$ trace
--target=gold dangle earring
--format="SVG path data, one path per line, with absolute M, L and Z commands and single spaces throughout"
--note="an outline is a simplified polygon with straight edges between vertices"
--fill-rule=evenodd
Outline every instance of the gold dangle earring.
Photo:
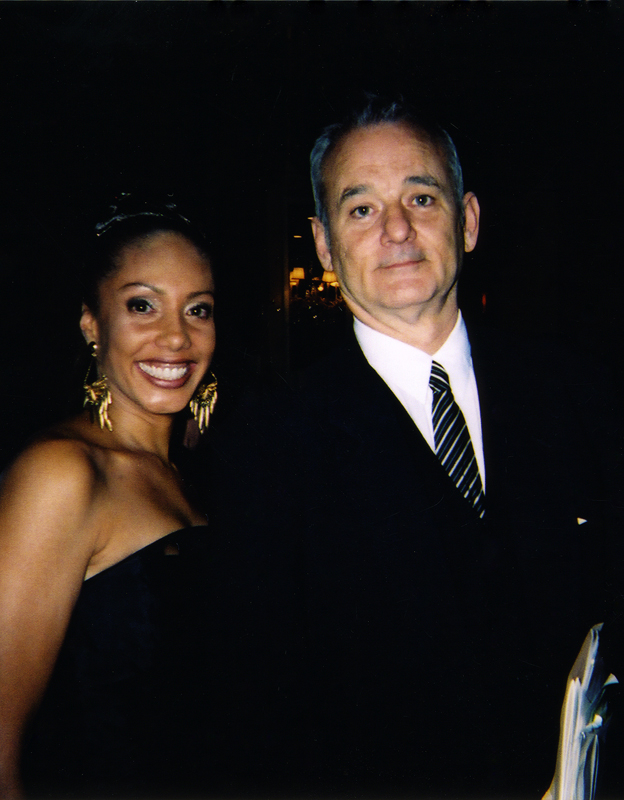
M 109 431 L 113 430 L 112 424 L 108 416 L 108 407 L 112 402 L 112 397 L 108 385 L 106 376 L 102 374 L 101 378 L 89 384 L 89 378 L 94 362 L 97 363 L 97 345 L 94 341 L 89 344 L 90 354 L 94 360 L 90 361 L 83 385 L 85 395 L 83 407 L 89 406 L 93 422 L 96 409 L 100 428 L 103 430 L 105 426 Z
M 203 434 L 208 427 L 210 415 L 213 413 L 217 398 L 217 380 L 213 373 L 209 373 L 212 380 L 210 383 L 203 383 L 198 386 L 190 402 L 190 408 L 199 428 L 200 433 Z

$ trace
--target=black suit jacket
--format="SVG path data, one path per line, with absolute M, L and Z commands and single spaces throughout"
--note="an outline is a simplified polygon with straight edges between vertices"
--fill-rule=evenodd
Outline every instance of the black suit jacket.
M 608 567 L 614 565 L 612 479 L 618 466 L 609 460 L 604 435 L 614 425 L 596 381 L 553 349 L 517 348 L 499 337 L 470 333 L 480 398 L 487 477 L 485 522 L 480 520 L 458 492 L 398 400 L 366 361 L 352 335 L 337 352 L 299 377 L 297 387 L 248 406 L 215 440 L 214 470 L 210 481 L 217 546 L 211 601 L 218 620 L 210 637 L 218 644 L 213 660 L 220 685 L 223 750 L 218 758 L 226 786 L 253 794 L 254 788 L 383 796 L 412 792 L 541 796 L 554 771 L 559 715 L 567 674 L 588 628 L 613 615 L 613 595 L 619 593 Z

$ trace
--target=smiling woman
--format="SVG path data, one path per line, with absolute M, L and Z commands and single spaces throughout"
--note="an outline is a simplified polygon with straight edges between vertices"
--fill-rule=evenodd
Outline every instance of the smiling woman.
M 0 501 L 0 797 L 16 798 L 29 791 L 41 796 L 181 793 L 192 750 L 180 732 L 190 729 L 198 706 L 193 680 L 179 674 L 180 666 L 198 663 L 187 636 L 190 592 L 198 583 L 191 575 L 209 544 L 204 514 L 191 500 L 169 453 L 174 418 L 189 407 L 189 426 L 204 429 L 216 398 L 216 382 L 209 369 L 215 345 L 213 276 L 203 237 L 173 207 L 140 205 L 126 214 L 116 205 L 112 218 L 98 227 L 87 261 L 80 328 L 94 358 L 85 386 L 85 412 L 45 432 L 19 457 L 4 478 Z
M 122 410 L 136 420 L 136 415 L 165 415 L 178 412 L 188 404 L 209 366 L 214 349 L 214 283 L 206 254 L 183 231 L 154 229 L 154 219 L 147 217 L 132 220 L 132 239 L 126 234 L 121 242 L 112 242 L 116 247 L 105 263 L 116 265 L 115 269 L 100 280 L 97 294 L 89 292 L 90 300 L 84 305 L 81 326 L 85 339 L 96 346 L 99 371 L 106 374 L 112 392 L 119 397 L 119 403 L 109 412 L 117 417 Z

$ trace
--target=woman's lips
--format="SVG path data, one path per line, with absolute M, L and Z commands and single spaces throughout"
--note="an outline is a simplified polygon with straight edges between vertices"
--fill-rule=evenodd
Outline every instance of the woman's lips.
M 160 364 L 149 362 L 137 362 L 138 368 L 149 378 L 160 385 L 165 385 L 177 388 L 185 383 L 192 373 L 193 369 L 193 362 L 185 362 L 173 364 Z
M 184 376 L 188 372 L 189 368 L 188 362 L 181 365 L 157 366 L 143 362 L 139 362 L 138 367 L 153 377 L 165 380 L 177 380 Z

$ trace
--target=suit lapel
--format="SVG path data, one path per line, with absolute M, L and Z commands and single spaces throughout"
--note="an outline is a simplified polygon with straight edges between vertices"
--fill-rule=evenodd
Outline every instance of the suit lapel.
M 330 378 L 318 377 L 317 388 L 327 387 L 327 394 L 323 399 L 316 393 L 313 413 L 322 415 L 324 425 L 330 425 L 334 429 L 333 436 L 343 449 L 343 460 L 368 463 L 376 454 L 388 464 L 394 464 L 393 473 L 408 473 L 414 488 L 414 501 L 417 497 L 428 508 L 442 504 L 461 525 L 470 526 L 478 521 L 478 515 L 463 498 L 401 403 L 383 380 L 368 363 L 353 333 L 333 356 L 328 370 Z

